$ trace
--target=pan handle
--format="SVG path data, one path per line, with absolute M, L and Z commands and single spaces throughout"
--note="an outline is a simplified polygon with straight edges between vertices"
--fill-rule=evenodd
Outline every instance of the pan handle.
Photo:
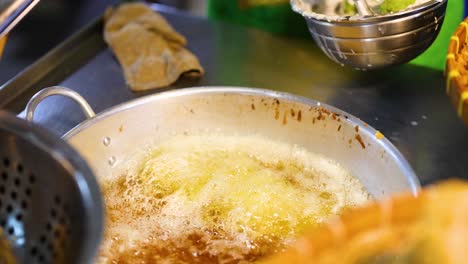
M 93 110 L 84 98 L 76 92 L 68 88 L 60 86 L 54 86 L 52 87 L 44 88 L 33 96 L 29 101 L 26 106 L 25 113 L 26 111 L 26 120 L 32 122 L 33 120 L 35 111 L 37 106 L 47 97 L 55 95 L 59 95 L 67 97 L 71 99 L 77 103 L 81 108 L 88 119 L 94 117 L 95 113 Z

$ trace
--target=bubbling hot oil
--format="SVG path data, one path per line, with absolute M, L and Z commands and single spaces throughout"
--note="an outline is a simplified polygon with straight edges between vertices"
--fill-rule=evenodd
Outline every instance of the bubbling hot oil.
M 251 262 L 284 249 L 304 230 L 318 224 L 331 216 L 339 213 L 343 208 L 361 205 L 369 200 L 370 196 L 357 179 L 333 161 L 296 146 L 280 143 L 256 136 L 241 137 L 237 136 L 199 135 L 195 136 L 177 136 L 158 144 L 125 173 L 118 177 L 106 179 L 102 183 L 107 212 L 105 237 L 98 263 L 105 263 L 224 263 Z

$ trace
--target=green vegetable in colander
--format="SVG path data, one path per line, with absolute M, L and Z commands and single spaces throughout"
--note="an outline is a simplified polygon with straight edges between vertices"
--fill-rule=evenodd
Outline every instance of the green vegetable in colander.
M 357 10 L 353 2 L 352 1 L 344 0 L 344 10 L 343 10 L 345 15 L 353 15 L 357 14 Z
M 402 10 L 415 3 L 415 0 L 384 0 L 384 1 L 380 6 L 380 12 L 381 14 L 385 14 L 397 12 Z

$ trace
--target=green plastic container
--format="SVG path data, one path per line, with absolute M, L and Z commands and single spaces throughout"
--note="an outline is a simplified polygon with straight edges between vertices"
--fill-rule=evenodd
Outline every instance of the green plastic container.
M 261 6 L 242 9 L 240 8 L 237 0 L 210 0 L 208 4 L 208 15 L 210 19 L 219 20 L 241 25 L 255 27 L 260 29 L 278 34 L 285 34 L 293 36 L 310 37 L 307 26 L 302 16 L 292 11 L 290 6 L 288 3 L 282 4 L 277 4 L 269 6 Z
M 440 32 L 438 36 L 434 42 L 426 51 L 416 58 L 410 63 L 424 66 L 439 70 L 445 70 L 445 63 L 447 52 L 448 47 L 451 37 L 464 17 L 464 0 L 448 0 L 448 5 L 446 11 L 444 22 Z

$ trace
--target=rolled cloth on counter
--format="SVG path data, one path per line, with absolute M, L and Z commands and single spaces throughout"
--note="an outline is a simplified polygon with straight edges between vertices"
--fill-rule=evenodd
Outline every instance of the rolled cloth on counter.
M 111 8 L 107 10 L 105 15 L 104 38 L 114 53 L 123 69 L 125 78 L 127 83 L 133 91 L 143 91 L 167 86 L 172 84 L 182 75 L 188 75 L 198 77 L 204 74 L 204 70 L 200 64 L 196 56 L 185 48 L 187 41 L 184 36 L 175 31 L 167 21 L 158 13 L 145 4 L 139 3 L 123 4 L 114 9 Z

